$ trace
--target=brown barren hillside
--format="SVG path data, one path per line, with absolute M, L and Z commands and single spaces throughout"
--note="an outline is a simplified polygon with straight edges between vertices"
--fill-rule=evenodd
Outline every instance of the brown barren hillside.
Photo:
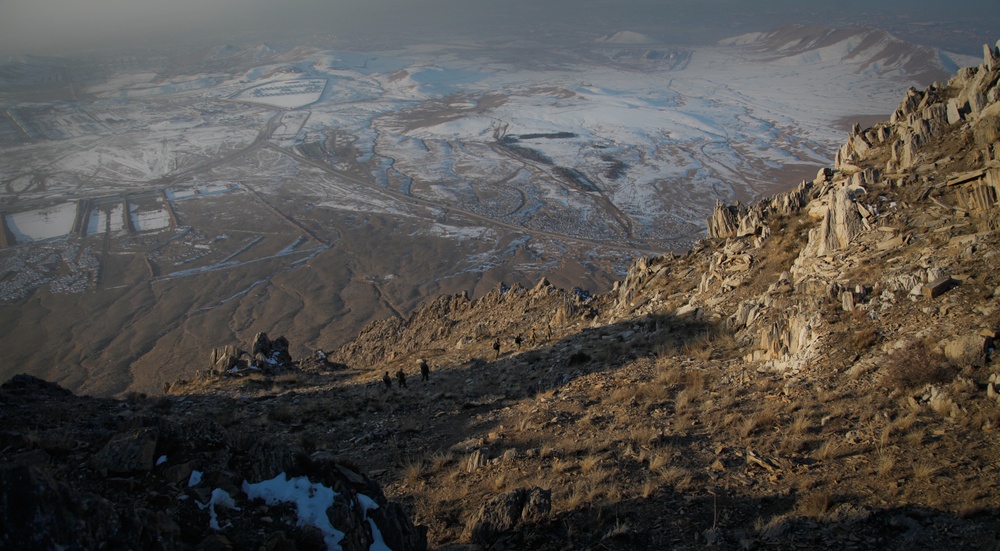
M 268 480 L 282 472 L 331 485 L 346 496 L 371 495 L 386 512 L 369 523 L 342 500 L 325 510 L 346 528 L 345 548 L 367 548 L 378 530 L 392 549 L 431 547 L 441 549 L 943 549 L 995 549 L 1000 531 L 1000 380 L 994 350 L 1000 324 L 1000 51 L 988 45 L 981 66 L 964 69 L 947 83 L 909 92 L 889 121 L 852 130 L 834 165 L 793 190 L 750 205 L 719 205 L 708 223 L 709 236 L 687 253 L 640 259 L 609 294 L 556 289 L 543 280 L 531 289 L 503 286 L 474 301 L 461 294 L 429 301 L 409 316 L 376 322 L 336 352 L 295 360 L 287 357 L 288 341 L 261 336 L 252 343 L 221 343 L 197 378 L 168 385 L 164 397 L 134 396 L 124 401 L 78 398 L 31 378 L 14 379 L 0 391 L 4 490 L 4 545 L 36 538 L 52 547 L 107 537 L 103 525 L 121 526 L 124 544 L 157 548 L 324 549 L 323 531 L 302 522 L 302 510 L 252 499 L 243 484 Z M 224 489 L 231 503 L 212 495 Z

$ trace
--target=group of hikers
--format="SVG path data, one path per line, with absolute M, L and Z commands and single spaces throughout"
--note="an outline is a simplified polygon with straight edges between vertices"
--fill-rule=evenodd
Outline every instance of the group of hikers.
M 429 381 L 430 367 L 425 358 L 420 358 L 418 361 L 418 365 L 421 375 L 421 381 Z M 396 373 L 399 388 L 407 388 L 406 376 L 401 367 Z M 392 380 L 389 375 L 388 371 L 386 371 L 382 378 L 382 380 L 388 390 L 392 387 Z
M 421 376 L 421 381 L 429 381 L 430 366 L 425 358 L 421 358 L 417 361 Z M 397 384 L 399 388 L 407 388 L 406 375 L 401 367 L 396 373 Z M 499 359 L 502 346 L 499 336 L 493 342 L 492 347 L 495 352 L 496 359 Z M 387 370 L 382 377 L 382 381 L 387 389 L 392 389 L 392 379 Z M 536 334 L 534 329 L 531 329 L 527 338 L 529 346 L 534 346 L 536 342 Z M 521 334 L 517 334 L 513 339 L 516 349 L 519 351 L 524 340 Z M 546 326 L 546 339 L 551 339 L 551 326 Z

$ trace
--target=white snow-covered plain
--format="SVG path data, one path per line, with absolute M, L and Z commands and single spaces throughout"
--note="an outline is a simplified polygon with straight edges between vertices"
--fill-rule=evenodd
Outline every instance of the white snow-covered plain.
M 886 34 L 818 33 L 797 28 L 783 33 L 754 33 L 692 50 L 653 44 L 649 37 L 623 30 L 579 48 L 554 51 L 424 44 L 403 50 L 361 52 L 335 50 L 250 48 L 251 56 L 219 64 L 211 54 L 197 70 L 145 69 L 115 72 L 85 88 L 88 95 L 74 102 L 10 104 L 10 120 L 21 121 L 33 138 L 0 150 L 0 195 L 10 198 L 4 220 L 18 244 L 70 235 L 76 214 L 75 199 L 157 191 L 171 203 L 243 189 L 265 204 L 272 198 L 346 212 L 424 218 L 423 235 L 465 242 L 517 229 L 541 242 L 554 239 L 644 252 L 682 249 L 704 233 L 704 220 L 716 202 L 748 201 L 793 185 L 809 172 L 828 165 L 845 137 L 845 123 L 856 117 L 889 116 L 909 85 L 924 85 L 916 77 L 976 60 L 941 54 L 915 65 L 921 51 Z M 129 230 L 147 232 L 171 227 L 170 206 L 157 201 L 130 206 L 123 202 L 92 207 L 84 228 L 86 236 Z M 611 48 L 656 48 L 656 56 L 609 56 Z M 446 218 L 450 211 L 461 215 L 461 224 Z M 286 217 L 286 228 L 299 223 Z

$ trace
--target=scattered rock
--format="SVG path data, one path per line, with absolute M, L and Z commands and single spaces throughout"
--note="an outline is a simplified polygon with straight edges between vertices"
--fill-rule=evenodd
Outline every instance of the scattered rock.
M 924 296 L 929 299 L 936 298 L 949 290 L 958 283 L 949 276 L 942 276 L 923 286 L 922 291 Z

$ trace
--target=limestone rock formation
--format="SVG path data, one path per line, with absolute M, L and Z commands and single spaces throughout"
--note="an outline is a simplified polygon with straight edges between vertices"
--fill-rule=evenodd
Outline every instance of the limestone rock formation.
M 798 369 L 818 353 L 824 323 L 816 304 L 829 301 L 842 311 L 876 317 L 896 303 L 902 294 L 916 300 L 922 286 L 932 284 L 935 278 L 922 271 L 907 274 L 903 263 L 883 265 L 889 255 L 916 254 L 914 229 L 899 227 L 917 219 L 917 233 L 967 226 L 965 235 L 954 229 L 945 241 L 949 248 L 964 247 L 964 256 L 975 255 L 979 243 L 998 228 L 1000 153 L 1000 66 L 997 49 L 986 45 L 982 65 L 962 70 L 946 84 L 935 84 L 922 91 L 911 87 L 889 121 L 866 129 L 854 124 L 831 169 L 822 169 L 815 179 L 788 193 L 747 205 L 718 203 L 707 223 L 708 241 L 692 251 L 704 264 L 691 270 L 692 263 L 665 257 L 636 263 L 616 289 L 617 297 L 606 319 L 656 314 L 669 307 L 677 316 L 697 312 L 704 320 L 722 319 L 736 331 L 737 339 L 752 346 L 744 358 L 778 369 Z M 775 268 L 774 279 L 751 295 L 739 292 L 768 268 L 760 260 L 774 254 L 774 220 L 787 220 L 798 211 L 809 213 L 808 238 L 794 249 L 793 262 Z M 664 280 L 679 274 L 698 282 L 695 292 L 680 303 L 663 296 Z M 950 340 L 949 354 L 969 358 L 974 345 L 961 346 Z M 881 269 L 865 272 L 857 265 L 866 262 Z M 916 203 L 930 205 L 930 213 L 915 208 Z M 858 286 L 858 275 L 872 277 Z M 952 215 L 967 219 L 949 221 Z

